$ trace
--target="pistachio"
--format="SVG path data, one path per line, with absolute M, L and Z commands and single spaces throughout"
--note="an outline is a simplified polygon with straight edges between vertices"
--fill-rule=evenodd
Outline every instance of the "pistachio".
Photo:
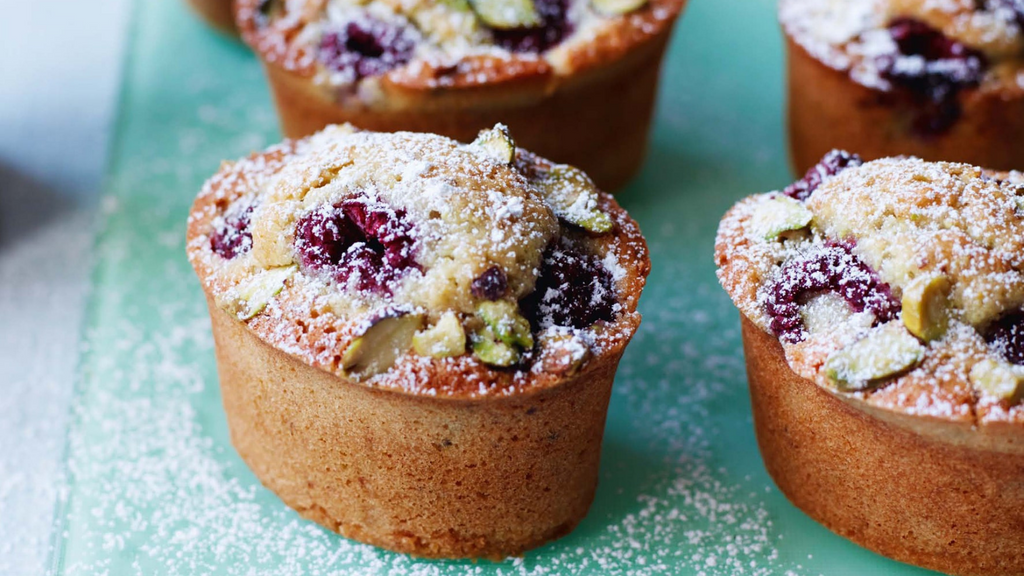
M 517 304 L 509 301 L 500 300 L 492 302 L 482 302 L 477 309 L 477 314 L 484 322 L 497 339 L 510 346 L 517 346 L 524 349 L 532 348 L 534 344 L 530 323 L 519 313 Z
M 646 4 L 648 0 L 591 0 L 595 9 L 602 14 L 610 16 L 620 15 L 635 11 Z
M 423 322 L 423 315 L 398 309 L 388 309 L 375 316 L 365 324 L 360 334 L 351 342 L 342 355 L 341 366 L 346 373 L 357 378 L 367 378 L 384 372 L 391 368 L 399 357 L 411 348 L 413 339 Z
M 571 376 L 577 373 L 591 355 L 590 349 L 586 342 L 577 334 L 569 332 L 545 333 L 540 339 L 541 355 L 541 366 L 545 372 L 561 376 Z
M 500 163 L 510 165 L 512 164 L 515 158 L 516 148 L 515 144 L 506 126 L 502 124 L 496 124 L 493 128 L 482 130 L 471 144 L 490 158 Z
M 951 288 L 951 284 L 948 278 L 942 275 L 930 275 L 916 278 L 909 283 L 904 289 L 902 299 L 902 320 L 907 329 L 913 334 L 926 342 L 941 338 L 947 331 L 949 323 L 949 313 L 948 298 Z
M 271 300 L 281 292 L 287 281 L 298 267 L 293 265 L 264 270 L 252 277 L 240 283 L 217 300 L 219 306 L 239 319 L 244 321 L 252 318 L 264 310 Z
M 488 327 L 474 334 L 472 341 L 472 348 L 475 356 L 486 364 L 499 367 L 508 367 L 518 362 L 521 356 L 517 348 L 498 339 Z
M 412 343 L 414 351 L 421 356 L 439 358 L 455 357 L 464 354 L 466 350 L 466 334 L 458 317 L 452 312 L 445 312 L 435 325 L 414 335 Z
M 985 359 L 973 366 L 968 378 L 975 388 L 989 396 L 1013 403 L 1024 399 L 1024 367 L 992 359 Z
M 834 353 L 825 361 L 824 370 L 826 375 L 837 387 L 840 391 L 849 392 L 867 390 L 877 387 L 883 379 L 896 376 L 910 369 L 919 363 L 925 352 L 924 346 L 898 323 L 891 322 L 871 330 L 865 337 Z
M 588 176 L 581 170 L 571 165 L 554 165 L 536 185 L 547 203 L 558 217 L 588 231 L 601 234 L 611 231 L 615 225 L 613 219 L 598 207 L 598 190 Z
M 814 216 L 800 201 L 781 194 L 772 197 L 765 201 L 758 207 L 752 218 L 754 229 L 767 240 L 774 240 L 784 233 L 805 228 L 810 224 Z
M 541 24 L 541 18 L 532 0 L 468 0 L 477 15 L 485 24 L 493 28 L 500 29 L 531 28 Z

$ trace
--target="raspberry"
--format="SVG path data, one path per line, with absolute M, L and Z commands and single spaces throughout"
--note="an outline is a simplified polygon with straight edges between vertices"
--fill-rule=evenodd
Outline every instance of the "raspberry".
M 411 59 L 416 43 L 416 38 L 406 27 L 398 26 L 367 16 L 357 20 L 350 21 L 341 30 L 326 32 L 321 41 L 319 57 L 325 66 L 339 72 L 351 74 L 354 80 L 382 74 L 406 63 Z
M 218 224 L 214 233 L 210 239 L 211 249 L 222 258 L 231 259 L 250 250 L 252 245 L 252 236 L 249 228 L 251 216 L 254 206 L 250 204 L 243 209 L 238 210 L 233 214 L 226 215 Z
M 770 319 L 770 326 L 773 333 L 784 341 L 792 343 L 804 340 L 807 335 L 800 313 L 800 305 L 807 297 L 826 292 L 834 293 L 842 297 L 855 312 L 869 310 L 874 314 L 877 322 L 885 322 L 895 318 L 900 309 L 900 304 L 893 296 L 889 287 L 859 258 L 851 253 L 851 246 L 842 243 L 830 242 L 819 251 L 795 258 L 785 263 L 779 273 L 768 287 L 764 308 Z
M 940 134 L 949 130 L 961 116 L 962 110 L 958 97 L 961 90 L 978 87 L 987 68 L 987 61 L 982 53 L 947 37 L 941 32 L 920 21 L 908 18 L 901 18 L 892 22 L 888 29 L 899 50 L 899 54 L 886 56 L 879 59 L 879 68 L 883 76 L 895 86 L 911 93 L 922 107 L 914 121 L 914 129 L 924 136 Z
M 808 170 L 803 178 L 795 182 L 783 190 L 783 194 L 804 202 L 821 184 L 825 178 L 836 175 L 846 169 L 862 165 L 862 160 L 858 155 L 839 150 L 832 150 L 824 156 L 822 160 L 815 166 Z
M 618 307 L 612 277 L 597 257 L 583 252 L 568 241 L 550 245 L 546 251 L 540 275 L 537 281 L 535 291 L 520 303 L 521 308 L 535 329 L 551 325 L 584 329 L 601 320 L 610 322 L 614 320 Z
M 296 247 L 300 253 L 303 265 L 314 270 L 326 270 L 338 283 L 346 283 L 353 278 L 358 289 L 379 294 L 390 294 L 391 285 L 410 270 L 419 268 L 414 259 L 414 240 L 411 235 L 411 227 L 405 220 L 405 211 L 392 210 L 379 204 L 371 204 L 366 200 L 347 200 L 333 206 L 318 209 L 304 216 L 296 225 Z
M 572 26 L 568 19 L 568 0 L 535 0 L 535 7 L 541 17 L 542 22 L 538 27 L 506 30 L 493 29 L 493 35 L 496 44 L 513 52 L 541 53 L 561 42 L 564 37 L 571 33 Z

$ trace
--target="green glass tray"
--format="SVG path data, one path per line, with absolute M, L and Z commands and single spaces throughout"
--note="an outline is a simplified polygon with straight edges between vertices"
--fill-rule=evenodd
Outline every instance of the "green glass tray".
M 137 3 L 100 232 L 68 453 L 69 485 L 57 522 L 52 568 L 55 574 L 213 574 L 532 575 L 577 574 L 811 575 L 925 574 L 864 550 L 828 532 L 787 503 L 765 474 L 753 436 L 736 312 L 715 281 L 711 247 L 719 218 L 734 201 L 750 193 L 779 187 L 790 180 L 784 145 L 781 42 L 770 0 L 693 0 L 679 26 L 667 62 L 647 167 L 619 199 L 641 224 L 649 242 L 654 266 L 641 306 L 645 322 L 621 364 L 609 415 L 598 494 L 588 517 L 569 537 L 505 563 L 424 561 L 353 543 L 303 520 L 261 486 L 230 447 L 220 401 L 207 314 L 201 292 L 184 255 L 185 218 L 193 196 L 223 160 L 241 156 L 279 139 L 274 112 L 256 59 L 239 44 L 205 30 L 177 0 L 141 0 Z

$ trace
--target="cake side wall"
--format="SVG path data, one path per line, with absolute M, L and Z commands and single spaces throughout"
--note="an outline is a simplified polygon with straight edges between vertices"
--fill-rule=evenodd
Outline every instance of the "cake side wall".
M 834 532 L 876 552 L 901 561 L 959 575 L 1024 575 L 1024 487 L 1024 455 L 982 451 L 932 440 L 874 418 L 790 370 L 779 341 L 743 318 L 742 330 L 756 434 L 766 468 L 782 492 L 796 506 Z
M 503 557 L 516 554 L 568 533 L 585 515 L 595 494 L 605 417 L 618 356 L 591 360 L 582 372 L 557 387 L 521 397 L 448 400 L 405 394 L 356 384 L 309 366 L 266 344 L 209 301 L 225 410 L 235 448 L 264 484 L 304 516 L 346 536 L 397 551 L 432 557 Z

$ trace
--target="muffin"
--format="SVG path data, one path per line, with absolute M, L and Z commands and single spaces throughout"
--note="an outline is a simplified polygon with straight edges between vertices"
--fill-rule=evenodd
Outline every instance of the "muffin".
M 900 155 L 912 155 L 934 161 L 957 161 L 1003 170 L 1024 169 L 1024 4 L 1017 0 L 780 0 L 780 18 L 788 45 L 789 125 L 792 161 L 800 174 L 833 148 L 855 150 L 867 160 Z
M 741 313 L 742 333 L 757 439 L 768 472 L 791 502 L 835 533 L 886 556 L 953 575 L 1024 575 L 1024 274 L 1024 177 L 1019 173 L 992 173 L 963 163 L 929 163 L 915 158 L 890 158 L 863 163 L 855 156 L 834 150 L 803 179 L 782 191 L 752 196 L 738 203 L 723 219 L 716 240 L 717 275 Z
M 187 0 L 189 6 L 211 26 L 224 33 L 234 36 L 238 36 L 238 29 L 235 23 L 233 0 Z
M 603 428 L 614 376 L 621 354 L 641 322 L 636 307 L 650 267 L 646 245 L 635 222 L 577 168 L 549 162 L 517 147 L 502 125 L 485 131 L 470 145 L 431 134 L 368 132 L 336 125 L 308 138 L 285 143 L 222 168 L 201 190 L 188 221 L 187 250 L 209 304 L 223 400 L 234 447 L 260 480 L 300 514 L 350 538 L 400 552 L 429 557 L 503 557 L 515 555 L 570 532 L 585 515 L 595 492 Z
M 243 36 L 262 60 L 275 98 L 284 134 L 293 138 L 307 135 L 329 124 L 348 122 L 369 130 L 437 133 L 467 142 L 498 121 L 507 124 L 523 147 L 551 159 L 581 167 L 602 189 L 614 190 L 624 185 L 643 163 L 660 67 L 672 27 L 686 0 L 432 0 L 356 2 L 352 0 L 240 0 L 236 13 Z

